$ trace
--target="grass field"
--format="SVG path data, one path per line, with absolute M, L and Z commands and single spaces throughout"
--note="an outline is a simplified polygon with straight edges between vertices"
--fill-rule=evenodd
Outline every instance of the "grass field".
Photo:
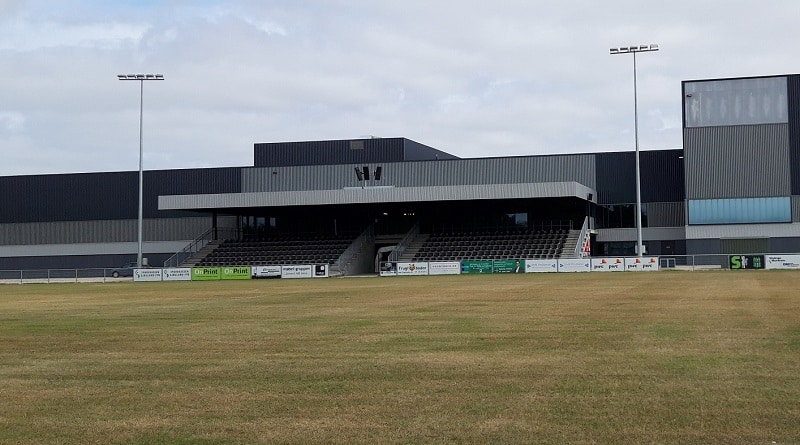
M 182 444 L 277 443 L 360 443 L 745 444 L 800 443 L 800 274 L 788 272 L 721 272 L 604 273 L 254 281 L 250 282 L 1 285 L 0 294 L 0 444 L 159 443 Z

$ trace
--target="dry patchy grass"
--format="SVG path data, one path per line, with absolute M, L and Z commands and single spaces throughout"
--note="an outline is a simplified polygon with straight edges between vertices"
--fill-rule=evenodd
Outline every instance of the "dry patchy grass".
M 545 274 L 368 279 L 272 280 L 250 282 L 86 284 L 0 286 L 0 443 L 38 444 L 43 443 L 574 443 L 800 443 L 800 274 L 776 272 L 655 273 L 651 274 Z

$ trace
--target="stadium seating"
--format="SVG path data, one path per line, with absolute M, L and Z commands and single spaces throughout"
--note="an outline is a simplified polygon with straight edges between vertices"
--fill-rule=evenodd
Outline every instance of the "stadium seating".
M 260 266 L 265 265 L 325 264 L 334 264 L 352 242 L 355 237 L 350 235 L 342 236 L 305 235 L 304 234 L 280 236 L 258 240 L 227 240 L 223 242 L 198 263 L 199 267 L 212 267 L 242 265 Z
M 565 229 L 547 229 L 541 230 L 519 229 L 480 232 L 474 231 L 430 234 L 424 244 L 419 248 L 414 256 L 412 261 L 449 261 L 491 259 L 508 259 L 512 258 L 529 259 L 546 259 L 559 258 L 562 253 L 569 230 Z

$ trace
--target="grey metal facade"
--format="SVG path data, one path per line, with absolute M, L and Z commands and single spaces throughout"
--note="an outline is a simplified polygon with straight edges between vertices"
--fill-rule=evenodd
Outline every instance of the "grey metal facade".
M 118 220 L 69 221 L 36 222 L 32 223 L 14 223 L 0 224 L 0 246 L 9 245 L 42 245 L 88 243 L 131 242 L 137 240 L 137 219 L 120 219 Z M 183 218 L 160 218 L 144 220 L 143 230 L 144 240 L 150 241 L 191 240 L 212 226 L 211 217 L 185 217 Z
M 684 124 L 685 128 L 720 126 L 752 125 L 788 122 L 788 93 L 786 76 L 772 76 L 768 77 L 691 81 L 683 81 Z
M 254 147 L 254 167 L 279 167 L 313 165 L 331 165 L 356 163 L 397 162 L 417 160 L 457 159 L 457 157 L 447 153 L 405 138 L 369 138 L 365 139 L 316 141 L 265 143 L 257 143 Z
M 136 219 L 138 215 L 138 172 L 110 172 L 101 173 L 16 176 L 0 177 L 0 224 L 38 222 L 113 220 Z M 212 169 L 200 169 L 149 171 L 144 172 L 144 193 L 143 208 L 145 218 L 164 218 L 197 216 L 187 212 L 162 212 L 157 209 L 157 196 L 169 194 L 227 192 L 231 193 L 239 191 L 241 186 L 241 168 L 216 168 Z
M 722 127 L 684 128 L 684 144 L 686 176 L 686 193 L 688 199 L 698 199 L 789 196 L 791 192 L 789 133 L 788 124 L 754 125 Z
M 245 168 L 242 172 L 241 192 L 270 192 L 316 190 L 336 190 L 348 187 L 373 186 L 414 187 L 556 182 L 574 181 L 591 188 L 596 187 L 594 155 L 575 155 L 468 159 L 429 161 L 380 163 L 365 163 L 334 165 L 315 165 L 291 167 Z M 369 181 L 359 181 L 354 169 L 367 166 L 372 173 L 380 166 L 382 170 L 381 180 L 375 180 L 373 175 Z

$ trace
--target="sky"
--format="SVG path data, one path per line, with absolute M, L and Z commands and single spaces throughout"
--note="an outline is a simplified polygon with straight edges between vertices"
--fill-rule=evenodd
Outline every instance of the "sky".
M 564 1 L 514 0 L 371 0 L 192 0 L 0 0 L 0 176 L 138 170 L 140 82 L 117 80 L 117 74 L 161 73 L 166 80 L 143 82 L 143 145 L 145 170 L 253 165 L 253 143 L 403 136 L 463 158 L 634 150 L 633 57 L 608 54 L 611 47 L 656 43 L 661 50 L 637 55 L 639 136 L 641 150 L 682 147 L 681 81 L 687 80 L 800 73 L 798 49 L 800 2 L 781 0 Z

